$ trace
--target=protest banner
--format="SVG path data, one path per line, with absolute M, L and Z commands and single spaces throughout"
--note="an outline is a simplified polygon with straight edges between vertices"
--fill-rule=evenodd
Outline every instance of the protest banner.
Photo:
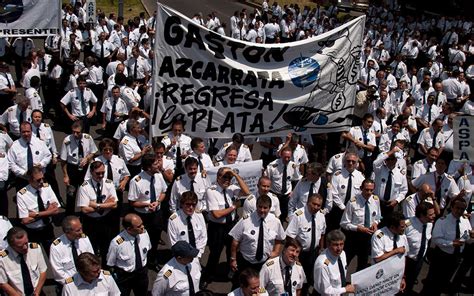
M 464 115 L 459 115 L 454 118 L 453 127 L 454 133 L 453 137 L 454 137 L 453 153 L 454 159 L 455 159 L 467 162 L 474 162 L 474 116 Z
M 86 10 L 86 18 L 85 22 L 88 23 L 95 24 L 97 20 L 96 17 L 96 0 L 87 0 L 85 6 L 84 6 Z
M 393 295 L 398 294 L 405 267 L 405 257 L 403 256 L 396 255 L 351 275 L 351 283 L 356 286 L 356 291 L 355 295 L 359 296 L 372 296 Z
M 286 136 L 290 131 L 311 134 L 349 130 L 353 112 L 364 28 L 365 16 L 359 17 L 333 30 L 312 38 L 284 44 L 259 44 L 228 38 L 197 24 L 177 11 L 158 3 L 154 64 L 154 78 L 152 108 L 152 136 L 162 136 L 170 130 L 172 121 L 179 119 L 185 121 L 187 133 L 200 137 L 229 138 L 236 132 L 249 136 Z
M 258 181 L 261 176 L 263 163 L 261 160 L 252 161 L 243 163 L 228 165 L 224 166 L 236 170 L 240 177 L 242 177 L 248 186 L 251 193 L 256 195 L 257 191 L 257 185 Z M 214 167 L 207 170 L 207 173 L 212 183 L 216 183 L 216 177 L 219 167 Z M 233 180 L 234 183 L 237 184 L 234 178 Z
M 14 37 L 18 36 L 22 37 L 31 36 L 35 37 L 59 34 L 59 30 L 61 14 L 61 4 L 59 0 L 6 0 L 0 2 L 0 37 Z

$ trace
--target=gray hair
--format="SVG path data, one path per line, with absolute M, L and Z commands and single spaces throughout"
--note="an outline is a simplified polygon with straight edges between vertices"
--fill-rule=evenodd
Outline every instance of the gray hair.
M 346 238 L 344 234 L 341 230 L 336 229 L 329 232 L 326 236 L 326 241 L 329 246 L 332 242 L 341 241 L 345 241 Z

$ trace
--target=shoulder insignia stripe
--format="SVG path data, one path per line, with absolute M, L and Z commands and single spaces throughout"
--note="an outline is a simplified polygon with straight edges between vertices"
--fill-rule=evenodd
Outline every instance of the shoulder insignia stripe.
M 116 238 L 116 243 L 119 245 L 123 243 L 124 241 L 125 240 L 121 237 L 120 236 L 117 240 Z
M 52 242 L 54 243 L 52 244 L 57 245 L 61 242 L 60 239 L 57 239 Z
M 73 278 L 74 277 L 68 277 L 70 278 L 66 278 L 65 283 L 68 284 L 72 283 L 74 281 Z
M 324 263 L 327 267 L 328 266 L 330 262 L 329 259 L 325 259 Z
M 164 274 L 165 279 L 166 278 L 169 278 L 171 276 L 172 272 L 171 270 L 167 270 Z
M 266 266 L 270 266 L 274 264 L 274 261 L 273 260 L 269 260 L 268 262 L 267 260 Z
M 377 234 L 377 236 L 380 240 L 384 235 L 384 233 L 381 232 Z

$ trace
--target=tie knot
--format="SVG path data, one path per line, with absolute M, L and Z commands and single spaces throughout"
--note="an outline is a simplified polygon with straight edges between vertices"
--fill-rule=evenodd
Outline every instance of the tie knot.
M 186 219 L 189 223 L 190 222 L 192 217 L 191 216 L 187 216 Z

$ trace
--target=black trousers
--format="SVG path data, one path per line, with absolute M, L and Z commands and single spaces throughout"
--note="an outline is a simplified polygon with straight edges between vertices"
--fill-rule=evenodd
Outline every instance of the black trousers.
M 144 267 L 136 271 L 131 272 L 127 272 L 119 268 L 115 267 L 114 271 L 117 277 L 116 280 L 118 286 L 120 290 L 122 295 L 127 296 L 133 291 L 134 295 L 147 295 L 148 289 L 148 268 Z
M 331 210 L 326 216 L 327 227 L 326 232 L 327 233 L 332 230 L 341 228 L 340 227 L 340 222 L 343 214 L 343 210 L 336 206 L 338 205 L 333 204 L 333 206 Z
M 273 193 L 277 195 L 280 205 L 281 214 L 280 217 L 279 216 L 281 222 L 284 222 L 288 216 L 288 209 L 289 195 L 279 194 Z
M 371 248 L 371 236 L 367 234 L 358 232 L 348 231 L 343 231 L 346 235 L 346 242 L 344 248 L 345 253 L 346 251 L 347 264 L 349 264 L 353 258 L 357 255 L 357 271 L 361 270 L 369 266 L 368 261 L 369 256 Z
M 88 235 L 96 255 L 100 255 L 102 263 L 102 266 L 106 266 L 106 258 L 110 242 L 117 233 L 112 233 L 111 229 L 113 228 L 113 218 L 112 220 L 110 212 L 106 215 L 101 217 L 95 218 L 82 214 L 82 220 L 84 232 Z
M 211 276 L 217 275 L 217 266 L 219 262 L 220 256 L 224 247 L 226 247 L 226 262 L 229 263 L 230 261 L 230 252 L 232 240 L 232 237 L 228 234 L 234 225 L 235 223 L 230 223 L 222 224 L 209 221 L 208 226 L 208 246 L 210 251 L 205 271 L 204 278 L 208 279 Z M 225 265 L 228 266 L 228 264 Z
M 460 261 L 461 257 L 453 254 L 449 254 L 443 251 L 438 247 L 436 247 L 433 253 L 432 259 L 430 262 L 430 266 L 426 281 L 424 285 L 423 295 L 441 295 L 441 293 L 448 291 L 452 288 L 451 279 L 453 276 Z
M 302 294 L 303 295 L 305 295 L 308 291 L 309 286 L 313 286 L 314 268 L 315 261 L 318 255 L 319 251 L 319 249 L 318 248 L 313 251 L 301 251 L 299 256 L 299 260 L 301 263 L 304 271 L 306 275 L 307 282 L 303 285 Z
M 134 211 L 142 220 L 143 224 L 149 235 L 151 244 L 152 245 L 151 249 L 148 253 L 148 257 L 147 259 L 150 264 L 155 264 L 157 257 L 157 249 L 159 241 L 160 240 L 162 231 L 164 228 L 161 209 L 156 212 L 146 214 Z
M 8 184 L 7 181 L 0 181 L 0 215 L 2 215 L 6 217 L 8 217 L 8 201 L 7 188 Z
M 79 169 L 79 166 L 71 164 L 67 164 L 67 171 L 70 181 L 70 185 L 66 189 L 66 214 L 71 215 L 75 213 L 76 199 L 76 195 L 78 187 L 84 182 L 84 180 L 87 168 Z
M 423 262 L 423 260 L 419 261 L 407 257 L 406 261 L 405 272 L 406 287 L 404 295 L 413 295 L 413 288 L 416 282 L 422 266 Z

